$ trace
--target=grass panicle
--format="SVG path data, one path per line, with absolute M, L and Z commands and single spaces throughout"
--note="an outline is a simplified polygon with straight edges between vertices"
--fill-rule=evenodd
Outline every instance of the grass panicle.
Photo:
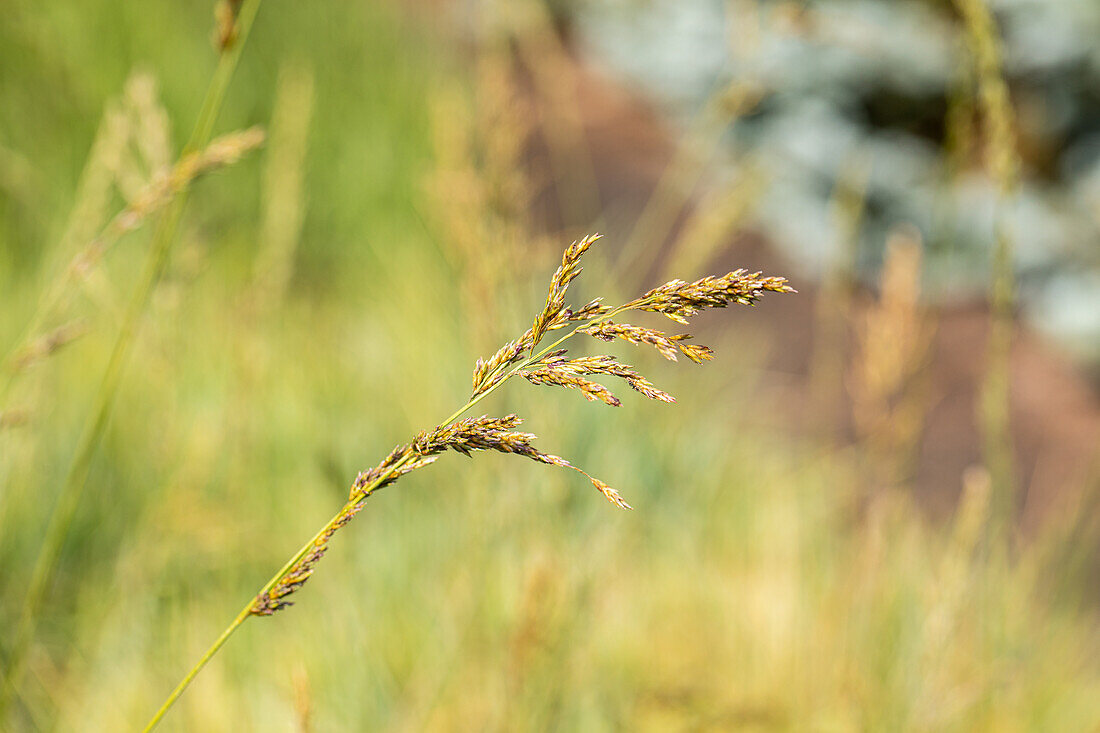
M 1021 65 L 1042 40 L 1044 57 L 1076 58 L 1081 43 L 1042 31 L 1074 11 L 1030 12 L 995 0 L 901 3 L 881 18 L 837 0 L 815 4 L 728 0 L 713 7 L 711 49 L 732 63 L 711 89 L 669 90 L 658 60 L 640 96 L 568 53 L 575 33 L 620 33 L 620 16 L 536 0 L 482 3 L 455 27 L 435 3 L 357 3 L 326 11 L 288 3 L 263 20 L 268 51 L 229 120 L 215 116 L 257 0 L 207 0 L 175 8 L 162 24 L 89 0 L 59 16 L 56 3 L 23 3 L 0 29 L 7 134 L 0 144 L 0 334 L 0 627 L 1 730 L 130 730 L 163 717 L 164 729 L 608 729 L 1093 730 L 1100 715 L 1095 548 L 1100 547 L 1100 462 L 1088 469 L 1092 419 L 1085 387 L 1034 339 L 1012 345 L 1019 454 L 1007 439 L 1014 204 L 1039 199 L 1069 230 L 1088 229 L 1064 165 L 1082 122 L 1039 96 Z M 793 134 L 773 112 L 790 90 L 769 62 L 776 44 L 876 60 L 845 88 L 869 107 L 872 142 L 844 139 L 841 160 L 818 161 L 811 199 L 832 190 L 831 208 L 789 206 L 790 182 L 752 131 L 765 124 L 781 144 Z M 753 264 L 734 251 L 779 245 L 797 226 L 814 228 L 804 242 L 827 255 L 813 303 L 776 302 L 802 323 L 796 333 L 722 328 L 682 314 L 691 281 Z M 180 199 L 226 173 L 194 164 L 218 134 L 262 121 L 264 146 L 241 159 L 249 174 L 179 219 Z M 616 243 L 595 243 L 572 266 L 578 272 L 534 333 L 565 247 L 599 222 L 616 221 Z M 998 289 L 988 352 L 977 306 L 953 303 L 981 255 Z M 915 207 L 882 207 L 914 135 L 922 173 Z M 222 50 L 223 61 L 189 144 L 186 92 Z M 679 276 L 662 305 L 692 326 L 620 306 Z M 1075 91 L 1088 69 L 1041 69 L 1045 89 Z M 669 410 L 645 409 L 629 382 L 677 395 Z M 125 74 L 116 39 L 163 66 Z M 1006 195 L 1003 181 L 1025 181 L 1025 160 L 1043 174 L 1040 189 Z M 905 53 L 933 49 L 938 63 L 906 74 Z M 715 361 L 720 368 L 672 377 L 663 365 Z M 997 33 L 1029 28 L 1003 49 Z M 148 282 L 154 299 L 126 309 Z
M 306 191 L 306 164 L 315 95 L 315 77 L 308 64 L 285 61 L 280 69 L 270 127 L 270 139 L 266 147 L 266 162 L 262 175 L 262 218 L 259 249 L 254 265 L 250 298 L 255 312 L 266 312 L 285 297 L 294 271 L 295 259 L 303 225 L 308 197 Z
M 848 381 L 854 435 L 863 445 L 868 460 L 867 471 L 877 485 L 875 489 L 900 486 L 911 472 L 928 411 L 928 368 L 935 324 L 920 301 L 923 269 L 923 247 L 919 232 L 911 226 L 901 226 L 889 234 L 877 299 L 860 312 L 854 324 L 854 356 Z
M 522 377 L 535 384 L 547 384 L 579 389 L 588 399 L 615 406 L 621 403 L 607 388 L 585 377 L 606 376 L 619 378 L 645 397 L 667 403 L 675 399 L 656 387 L 633 368 L 608 355 L 568 358 L 562 344 L 577 334 L 593 335 L 606 340 L 622 337 L 633 343 L 658 345 L 665 350 L 674 348 L 698 363 L 712 357 L 710 349 L 686 345 L 687 335 L 670 337 L 658 332 L 613 324 L 602 330 L 613 315 L 632 310 L 660 312 L 681 322 L 702 310 L 737 303 L 752 305 L 763 292 L 793 292 L 783 277 L 764 278 L 741 270 L 691 283 L 675 280 L 619 307 L 606 306 L 597 298 L 574 310 L 566 306 L 566 290 L 581 271 L 579 261 L 600 236 L 592 235 L 572 243 L 565 251 L 560 266 L 552 276 L 546 304 L 527 333 L 505 345 L 488 359 L 479 359 L 475 365 L 472 397 L 461 407 L 434 428 L 418 433 L 410 442 L 397 446 L 375 468 L 359 473 L 349 492 L 349 499 L 336 515 L 279 570 L 245 607 L 175 689 L 146 728 L 154 727 L 191 681 L 241 624 L 253 616 L 269 616 L 293 604 L 290 599 L 311 577 L 328 550 L 332 538 L 360 512 L 371 495 L 406 474 L 431 464 L 448 450 L 468 456 L 481 451 L 505 452 L 581 473 L 610 503 L 623 510 L 632 508 L 617 490 L 561 457 L 537 450 L 532 444 L 536 435 L 514 430 L 522 422 L 518 416 L 463 418 L 463 414 L 512 377 Z M 535 349 L 546 334 L 572 325 L 572 329 L 539 351 Z

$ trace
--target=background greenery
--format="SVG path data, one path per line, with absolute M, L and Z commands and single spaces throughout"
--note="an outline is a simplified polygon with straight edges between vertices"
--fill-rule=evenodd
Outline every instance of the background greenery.
M 628 398 L 617 412 L 549 391 L 509 386 L 485 410 L 524 414 L 542 449 L 568 457 L 622 490 L 637 511 L 617 513 L 581 479 L 503 456 L 447 457 L 371 499 L 288 611 L 246 624 L 170 713 L 165 730 L 1082 730 L 1100 724 L 1100 648 L 1079 551 L 1087 542 L 1056 522 L 1008 558 L 986 534 L 981 480 L 972 481 L 953 523 L 929 527 L 903 490 L 890 491 L 853 513 L 866 462 L 859 452 L 796 442 L 770 421 L 757 389 L 770 342 L 766 334 L 722 331 L 720 317 L 705 328 L 720 360 L 704 369 L 631 353 L 640 368 L 680 399 L 670 408 Z M 276 142 L 196 184 L 169 272 L 155 294 L 42 613 L 19 694 L 0 726 L 12 730 L 126 730 L 143 723 L 187 668 L 266 578 L 343 503 L 350 482 L 397 443 L 444 417 L 465 398 L 472 361 L 490 346 L 522 330 L 540 304 L 556 251 L 536 247 L 497 299 L 481 307 L 463 293 L 468 272 L 448 249 L 424 185 L 433 172 L 432 110 L 441 93 L 468 95 L 473 84 L 461 52 L 434 26 L 390 3 L 309 4 L 265 1 L 216 129 L 271 124 L 283 69 L 315 81 L 302 195 L 288 203 L 306 211 L 289 286 L 272 300 L 255 274 L 265 215 L 287 201 L 263 174 L 278 149 Z M 101 113 L 136 68 L 154 76 L 179 150 L 216 62 L 207 3 L 132 4 L 95 0 L 36 3 L 17 0 L 6 7 L 0 42 L 0 344 L 15 344 L 44 290 L 83 243 L 65 238 Z M 20 376 L 2 407 L 26 410 L 28 423 L 0 432 L 0 630 L 14 627 L 44 531 L 148 244 L 148 228 L 121 241 L 55 324 L 81 317 L 88 335 Z M 618 288 L 597 263 L 579 284 L 578 300 Z M 97 218 L 126 203 L 117 190 Z M 486 242 L 485 258 L 506 257 Z

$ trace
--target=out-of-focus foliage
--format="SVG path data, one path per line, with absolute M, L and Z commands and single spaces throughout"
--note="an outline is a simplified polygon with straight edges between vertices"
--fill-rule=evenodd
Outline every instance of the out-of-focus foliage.
M 867 156 L 872 161 L 861 260 L 866 274 L 877 270 L 887 231 L 900 219 L 918 225 L 928 243 L 931 293 L 950 298 L 985 291 L 996 190 L 981 169 L 980 142 L 966 98 L 975 81 L 968 65 L 965 34 L 950 2 L 923 0 L 821 0 L 807 3 L 770 0 L 594 0 L 582 4 L 578 26 L 588 50 L 687 115 L 730 79 L 750 79 L 765 92 L 754 114 L 734 127 L 730 138 L 738 154 L 750 153 L 768 172 L 773 186 L 760 215 L 762 225 L 811 272 L 829 268 L 833 253 L 820 245 L 820 233 L 829 227 L 829 195 L 853 159 Z M 1092 0 L 990 0 L 1004 38 L 1005 73 L 1014 95 L 1025 180 L 1012 208 L 1024 307 L 1032 322 L 1086 357 L 1100 359 L 1100 89 L 1100 6 Z
M 905 424 L 884 438 L 872 429 L 907 372 L 868 395 L 868 444 L 837 452 L 797 443 L 775 426 L 762 361 L 771 344 L 757 334 L 712 330 L 718 361 L 707 370 L 669 369 L 655 352 L 638 364 L 681 400 L 670 407 L 628 398 L 617 412 L 536 390 L 501 391 L 493 408 L 524 413 L 546 449 L 569 456 L 628 493 L 636 511 L 616 512 L 582 480 L 494 455 L 469 465 L 452 455 L 374 496 L 287 612 L 248 623 L 204 671 L 165 722 L 164 730 L 944 730 L 1090 731 L 1100 716 L 1100 645 L 1086 580 L 1096 528 L 1087 522 L 1053 522 L 1009 559 L 988 539 L 989 486 L 981 470 L 957 479 L 965 498 L 949 526 L 929 527 L 899 483 Z M 463 74 L 462 56 L 394 3 L 313 4 L 267 1 L 254 30 L 217 130 L 260 124 L 270 131 L 265 149 L 196 184 L 173 263 L 150 308 L 44 608 L 7 731 L 136 729 L 258 586 L 344 502 L 350 480 L 420 428 L 434 424 L 468 393 L 470 368 L 490 337 L 522 331 L 542 300 L 554 259 L 535 246 L 503 257 L 502 243 L 528 247 L 521 213 L 494 204 L 493 194 L 523 187 L 484 163 L 517 160 L 507 141 L 490 141 L 511 96 Z M 156 146 L 147 129 L 111 164 L 85 164 L 134 68 L 153 75 L 177 151 L 214 66 L 207 3 L 133 4 L 102 0 L 9 1 L 0 28 L 0 352 L 16 341 L 43 291 L 90 233 L 121 207 Z M 18 618 L 31 566 L 148 242 L 147 231 L 123 238 L 50 327 L 80 319 L 82 336 L 24 372 L 4 397 L 22 420 L 0 428 L 0 629 Z M 493 239 L 484 262 L 446 237 L 460 224 Z M 896 312 L 913 322 L 912 299 L 884 300 L 866 341 Z M 465 214 L 439 202 L 446 195 L 477 202 Z M 580 303 L 600 285 L 586 274 L 576 285 Z M 765 125 L 758 134 L 762 152 L 779 143 Z M 467 130 L 488 107 L 489 129 Z

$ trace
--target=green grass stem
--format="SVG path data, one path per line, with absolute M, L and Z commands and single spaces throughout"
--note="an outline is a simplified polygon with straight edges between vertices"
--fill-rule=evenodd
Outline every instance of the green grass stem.
M 42 546 L 38 555 L 5 667 L 3 688 L 0 692 L 0 720 L 13 694 L 18 692 L 27 649 L 34 635 L 36 619 L 43 600 L 56 572 L 59 556 L 84 491 L 92 462 L 108 422 L 127 359 L 152 294 L 166 267 L 188 197 L 188 188 L 177 194 L 159 223 L 154 235 L 149 256 L 125 314 L 93 403 L 92 411 L 82 433 L 58 500 L 48 524 Z M 204 147 L 209 140 L 246 40 L 262 0 L 245 0 L 238 16 L 236 41 L 223 50 L 190 139 L 180 155 L 185 156 Z

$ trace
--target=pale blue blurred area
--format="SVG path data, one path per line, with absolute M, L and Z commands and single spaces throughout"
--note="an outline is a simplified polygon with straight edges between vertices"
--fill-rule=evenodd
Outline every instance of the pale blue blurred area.
M 929 250 L 926 289 L 932 298 L 954 300 L 980 297 L 988 285 L 988 260 L 998 199 L 994 184 L 974 165 L 948 180 L 942 141 L 944 107 L 958 85 L 963 49 L 961 31 L 947 3 L 898 0 L 822 0 L 813 4 L 708 0 L 589 0 L 579 10 L 578 34 L 584 54 L 616 71 L 667 109 L 669 117 L 686 128 L 708 96 L 734 78 L 753 81 L 767 92 L 758 110 L 735 125 L 728 136 L 735 149 L 766 169 L 771 186 L 755 222 L 808 274 L 820 274 L 836 256 L 837 238 L 830 203 L 836 184 L 863 155 L 871 160 L 867 190 L 868 209 L 858 253 L 862 274 L 874 276 L 888 230 L 902 223 L 914 223 L 923 233 Z M 1006 75 L 1012 88 L 1026 160 L 1024 181 L 1006 216 L 1015 238 L 1021 309 L 1026 319 L 1068 350 L 1093 363 L 1100 363 L 1100 3 L 1095 0 L 990 0 L 1004 37 Z

